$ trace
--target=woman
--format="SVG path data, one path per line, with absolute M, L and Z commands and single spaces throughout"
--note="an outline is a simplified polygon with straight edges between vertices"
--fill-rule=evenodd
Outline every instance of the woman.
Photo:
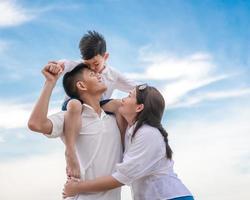
M 168 134 L 162 126 L 161 121 L 165 106 L 165 102 L 163 97 L 158 90 L 145 84 L 138 86 L 130 93 L 128 97 L 124 98 L 119 109 L 119 113 L 124 117 L 128 124 L 125 135 L 125 149 L 122 163 L 117 164 L 116 171 L 110 176 L 101 177 L 94 180 L 78 181 L 71 179 L 65 184 L 63 195 L 64 197 L 73 196 L 79 193 L 104 191 L 125 185 L 131 185 L 132 192 L 134 200 L 187 200 L 193 200 L 191 193 L 189 191 L 177 177 L 173 170 L 172 151 L 168 143 Z

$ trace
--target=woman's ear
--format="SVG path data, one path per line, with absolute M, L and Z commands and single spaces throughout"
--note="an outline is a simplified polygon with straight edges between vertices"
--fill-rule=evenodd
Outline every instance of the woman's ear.
M 139 104 L 138 106 L 137 104 L 136 111 L 137 113 L 138 111 L 138 113 L 142 111 L 144 108 L 144 104 Z
M 78 81 L 76 84 L 77 89 L 81 91 L 83 91 L 87 90 L 86 86 L 82 81 Z

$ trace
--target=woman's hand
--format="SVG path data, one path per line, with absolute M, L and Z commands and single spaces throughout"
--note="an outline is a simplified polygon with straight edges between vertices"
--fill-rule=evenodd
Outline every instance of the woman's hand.
M 80 189 L 79 188 L 80 184 L 80 180 L 72 177 L 73 178 L 69 178 L 64 186 L 63 193 L 63 198 L 67 198 L 68 197 L 74 196 L 80 193 Z

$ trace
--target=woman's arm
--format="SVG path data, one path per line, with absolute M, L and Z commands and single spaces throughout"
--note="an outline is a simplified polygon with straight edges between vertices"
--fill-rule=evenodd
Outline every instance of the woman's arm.
M 116 119 L 118 127 L 120 131 L 121 138 L 123 149 L 124 152 L 125 143 L 124 145 L 125 139 L 125 135 L 126 129 L 128 125 L 128 124 L 124 117 L 118 112 L 116 114 Z
M 113 99 L 111 100 L 107 103 L 103 105 L 102 106 L 103 110 L 114 113 L 116 117 L 117 124 L 121 134 L 121 140 L 124 148 L 124 137 L 126 129 L 128 124 L 126 120 L 124 118 L 119 112 L 119 108 L 121 105 L 121 100 L 119 99 Z
M 122 187 L 120 186 L 124 185 L 111 176 L 103 176 L 105 177 L 100 177 L 93 180 L 83 181 L 79 181 L 75 179 L 69 179 L 67 182 L 64 186 L 63 194 L 63 198 L 74 196 L 80 193 L 84 193 L 99 192 L 113 189 L 118 187 Z
M 106 102 L 102 105 L 102 109 L 105 111 L 110 112 L 116 114 L 117 114 L 119 108 L 121 104 L 121 100 L 119 99 L 113 99 L 109 100 L 103 100 L 108 102 L 106 104 Z

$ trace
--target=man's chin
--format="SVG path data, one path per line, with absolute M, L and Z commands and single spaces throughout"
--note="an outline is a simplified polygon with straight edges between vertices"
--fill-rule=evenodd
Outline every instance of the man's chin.
M 104 85 L 103 85 L 100 90 L 104 93 L 107 89 L 108 88 Z
M 102 84 L 97 87 L 99 88 L 96 88 L 96 91 L 98 91 L 98 93 L 104 93 L 107 89 L 107 87 L 103 84 Z

